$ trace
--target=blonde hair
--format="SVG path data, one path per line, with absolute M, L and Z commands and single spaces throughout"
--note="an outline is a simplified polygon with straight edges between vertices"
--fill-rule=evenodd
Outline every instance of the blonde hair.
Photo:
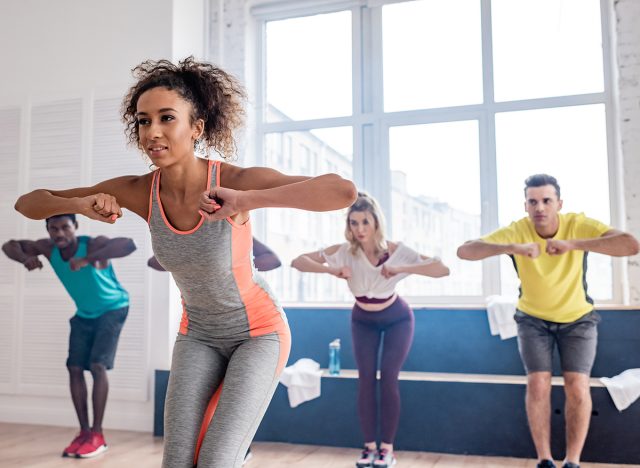
M 350 244 L 350 252 L 354 255 L 361 246 L 359 242 L 354 237 L 350 228 L 349 219 L 352 212 L 369 212 L 374 219 L 375 223 L 374 243 L 375 247 L 375 253 L 379 254 L 387 250 L 387 243 L 385 237 L 385 220 L 384 215 L 377 201 L 371 196 L 365 192 L 358 192 L 358 197 L 354 204 L 348 210 L 346 218 L 345 237 Z

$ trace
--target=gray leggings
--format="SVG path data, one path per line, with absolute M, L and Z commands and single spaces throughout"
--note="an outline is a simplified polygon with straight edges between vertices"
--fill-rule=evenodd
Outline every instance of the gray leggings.
M 266 335 L 239 340 L 205 342 L 189 335 L 179 335 L 175 344 L 165 406 L 164 421 L 164 443 L 163 468 L 193 468 L 196 464 L 200 468 L 240 468 L 246 452 L 274 393 L 279 377 L 290 350 L 290 338 L 287 330 L 279 334 L 275 332 Z M 213 416 L 208 425 L 205 414 L 210 414 L 213 409 Z

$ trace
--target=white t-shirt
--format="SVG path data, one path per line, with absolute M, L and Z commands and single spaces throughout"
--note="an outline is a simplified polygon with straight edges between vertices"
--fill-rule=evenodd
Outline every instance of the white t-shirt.
M 388 298 L 394 294 L 395 285 L 402 279 L 409 275 L 409 273 L 400 273 L 386 279 L 381 273 L 383 265 L 389 266 L 412 265 L 423 262 L 419 253 L 406 246 L 402 243 L 398 243 L 396 249 L 382 265 L 378 266 L 372 265 L 361 248 L 358 248 L 355 255 L 350 252 L 350 243 L 342 243 L 335 253 L 329 255 L 323 250 L 321 254 L 330 267 L 348 267 L 351 271 L 351 277 L 347 281 L 349 287 L 354 296 L 381 299 Z

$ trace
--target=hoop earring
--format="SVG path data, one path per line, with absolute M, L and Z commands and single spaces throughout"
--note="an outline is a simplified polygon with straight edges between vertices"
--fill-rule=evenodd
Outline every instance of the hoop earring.
M 194 141 L 194 151 L 195 153 L 203 156 L 208 158 L 208 154 L 205 143 L 203 138 L 199 138 Z

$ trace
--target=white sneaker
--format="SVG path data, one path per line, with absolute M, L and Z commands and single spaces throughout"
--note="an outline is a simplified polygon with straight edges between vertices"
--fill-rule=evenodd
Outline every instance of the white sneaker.
M 360 457 L 356 463 L 356 468 L 369 468 L 373 467 L 373 463 L 376 457 L 376 453 L 375 449 L 370 449 L 365 447 L 362 452 Z
M 393 453 L 386 449 L 379 450 L 376 458 L 372 466 L 375 468 L 390 468 L 396 464 L 396 460 Z

